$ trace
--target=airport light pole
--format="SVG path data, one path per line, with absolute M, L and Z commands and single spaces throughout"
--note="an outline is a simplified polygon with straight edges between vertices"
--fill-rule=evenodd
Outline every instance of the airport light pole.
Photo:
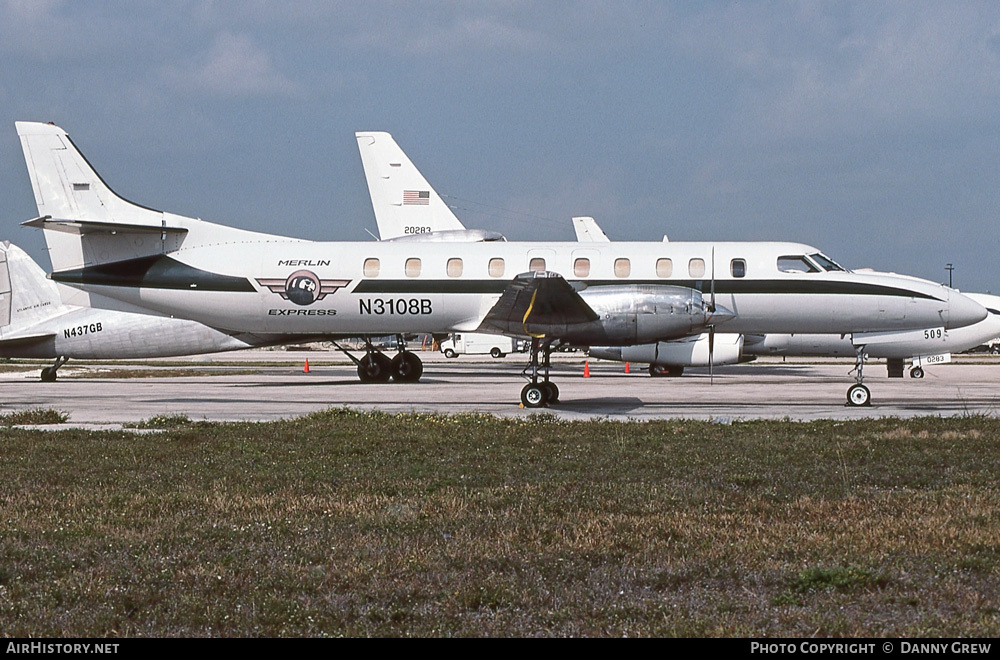
M 952 263 L 948 263 L 945 268 L 949 273 L 949 288 L 953 288 L 952 283 L 952 273 L 954 269 L 954 267 Z

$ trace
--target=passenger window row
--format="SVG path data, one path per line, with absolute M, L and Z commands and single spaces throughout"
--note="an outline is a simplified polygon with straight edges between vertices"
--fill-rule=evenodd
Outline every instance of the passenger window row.
M 589 277 L 591 273 L 590 258 L 578 257 L 573 261 L 573 276 L 579 278 Z M 654 265 L 657 278 L 669 278 L 673 276 L 673 263 L 671 258 L 659 258 Z M 706 261 L 701 258 L 691 258 L 688 263 L 688 277 L 703 278 L 706 274 Z M 616 258 L 613 265 L 614 277 L 625 278 L 631 276 L 631 263 L 629 258 Z M 462 276 L 464 271 L 463 259 L 455 257 L 446 261 L 446 276 L 456 278 Z M 489 260 L 487 271 L 489 276 L 493 278 L 503 277 L 505 273 L 505 262 L 503 258 L 496 257 Z M 422 268 L 421 259 L 413 257 L 404 261 L 404 273 L 406 277 L 420 277 Z M 380 260 L 376 258 L 366 258 L 362 269 L 364 276 L 370 278 L 378 277 L 380 273 Z M 742 259 L 733 259 L 730 263 L 730 273 L 732 277 L 741 278 L 746 276 L 746 261 Z M 546 269 L 545 258 L 535 257 L 530 259 L 528 271 L 541 272 Z

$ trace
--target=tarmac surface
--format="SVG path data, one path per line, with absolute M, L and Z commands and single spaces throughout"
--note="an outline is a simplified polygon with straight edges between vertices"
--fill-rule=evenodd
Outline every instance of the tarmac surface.
M 361 384 L 354 366 L 337 352 L 250 351 L 128 364 L 70 363 L 60 369 L 58 381 L 46 384 L 38 380 L 40 367 L 0 374 L 0 413 L 39 408 L 67 412 L 70 426 L 103 428 L 165 415 L 187 415 L 191 420 L 262 421 L 296 417 L 335 406 L 391 412 L 488 413 L 500 416 L 519 416 L 545 412 L 567 420 L 599 418 L 642 420 L 666 418 L 708 419 L 723 422 L 762 418 L 800 420 L 1000 414 L 1000 359 L 981 356 L 927 368 L 924 379 L 887 379 L 884 363 L 868 364 L 865 383 L 872 391 L 871 407 L 846 407 L 846 391 L 853 382 L 853 362 L 764 359 L 750 364 L 687 370 L 681 378 L 650 377 L 643 365 L 629 365 L 593 360 L 586 361 L 590 376 L 584 378 L 585 354 L 557 355 L 551 377 L 561 390 L 558 404 L 532 411 L 520 407 L 520 390 L 527 381 L 520 375 L 527 358 L 516 354 L 497 360 L 476 356 L 447 360 L 435 353 L 419 352 L 426 365 L 419 384 Z

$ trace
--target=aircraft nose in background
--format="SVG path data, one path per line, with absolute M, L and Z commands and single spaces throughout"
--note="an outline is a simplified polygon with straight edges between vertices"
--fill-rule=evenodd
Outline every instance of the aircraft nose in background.
M 948 328 L 955 328 L 963 327 L 977 323 L 983 320 L 987 317 L 988 313 L 984 307 L 977 302 L 955 290 L 951 290 L 949 296 L 948 321 Z

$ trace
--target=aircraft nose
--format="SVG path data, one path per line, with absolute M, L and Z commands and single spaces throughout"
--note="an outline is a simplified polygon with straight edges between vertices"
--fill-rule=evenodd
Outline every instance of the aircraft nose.
M 622 354 L 621 347 L 609 346 L 602 347 L 590 347 L 589 352 L 589 356 L 594 358 L 618 361 L 622 361 Z
M 984 307 L 977 302 L 955 290 L 951 290 L 949 295 L 948 324 L 947 328 L 956 328 L 963 327 L 977 323 L 983 320 L 987 317 L 988 313 Z

